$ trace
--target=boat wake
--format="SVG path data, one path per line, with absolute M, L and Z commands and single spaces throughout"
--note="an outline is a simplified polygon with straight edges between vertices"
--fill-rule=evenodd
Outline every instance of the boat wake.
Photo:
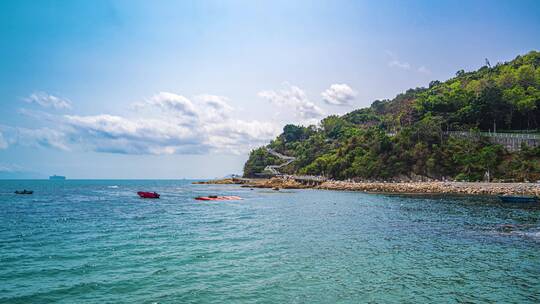
M 540 241 L 540 227 L 530 227 L 530 225 L 514 225 L 506 224 L 498 227 L 497 229 L 498 233 L 502 235 L 515 236 L 523 237 L 532 239 Z
M 515 231 L 514 234 L 528 238 L 530 238 L 534 239 L 538 241 L 540 241 L 540 231 Z

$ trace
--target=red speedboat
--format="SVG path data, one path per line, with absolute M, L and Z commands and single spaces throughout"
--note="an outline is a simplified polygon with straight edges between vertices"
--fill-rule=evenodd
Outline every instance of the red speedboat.
M 136 193 L 142 198 L 146 198 L 157 199 L 161 196 L 158 193 L 154 192 L 144 192 L 140 191 Z
M 242 198 L 238 196 L 198 196 L 200 197 L 196 197 L 195 200 L 208 201 L 213 201 L 230 200 L 241 200 Z

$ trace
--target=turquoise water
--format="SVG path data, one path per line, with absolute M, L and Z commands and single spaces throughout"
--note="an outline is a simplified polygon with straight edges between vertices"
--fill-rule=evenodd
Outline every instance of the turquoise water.
M 473 198 L 413 197 L 310 190 L 271 191 L 260 189 L 253 190 L 232 186 L 192 185 L 187 181 L 62 181 L 0 181 L 0 303 L 420 303 L 540 303 L 540 207 L 503 205 L 490 198 Z M 215 194 L 242 195 L 243 201 L 203 202 L 193 200 L 193 196 Z M 134 193 L 139 190 L 157 191 L 163 195 L 161 200 L 141 200 Z M 10 192 L 23 188 L 35 190 L 33 196 L 16 196 Z

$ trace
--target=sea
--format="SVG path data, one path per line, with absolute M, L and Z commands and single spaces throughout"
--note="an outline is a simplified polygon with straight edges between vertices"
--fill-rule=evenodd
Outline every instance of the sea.
M 0 303 L 540 303 L 540 207 L 536 205 L 506 205 L 492 197 L 393 195 L 315 190 L 279 190 L 241 188 L 236 185 L 195 185 L 189 180 L 2 180 L 0 184 Z M 198 201 L 193 198 L 202 195 L 237 195 L 244 199 L 236 201 Z M 161 199 L 139 199 L 136 191 L 155 191 L 161 194 Z M 34 190 L 33 195 L 14 195 L 14 190 Z

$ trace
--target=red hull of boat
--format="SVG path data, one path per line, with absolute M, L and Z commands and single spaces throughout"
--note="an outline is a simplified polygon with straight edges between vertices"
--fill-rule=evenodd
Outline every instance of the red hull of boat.
M 216 197 L 196 197 L 195 200 L 208 201 L 214 201 L 231 200 L 240 200 L 243 198 L 236 196 L 218 196 Z
M 137 192 L 138 195 L 142 198 L 148 198 L 157 199 L 161 196 L 158 193 L 154 192 L 144 192 L 140 191 L 142 192 Z

